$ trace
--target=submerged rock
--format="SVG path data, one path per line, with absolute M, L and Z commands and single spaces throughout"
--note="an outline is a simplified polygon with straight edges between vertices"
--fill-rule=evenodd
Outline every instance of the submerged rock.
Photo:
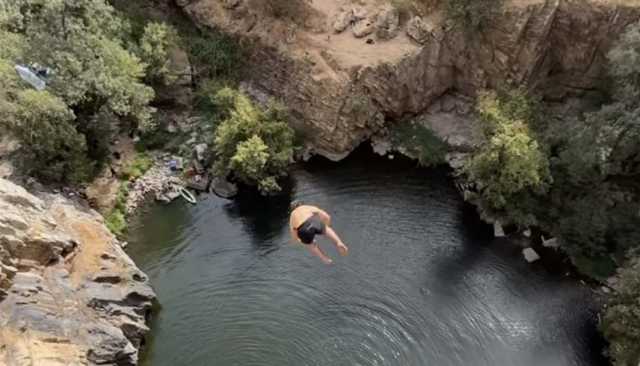
M 522 252 L 525 259 L 528 263 L 532 263 L 540 259 L 541 258 L 538 254 L 534 249 L 529 247 L 530 248 L 524 248 Z
M 136 365 L 138 361 L 138 350 L 148 330 L 146 323 L 155 294 L 147 282 L 147 278 L 123 251 L 118 241 L 105 226 L 102 217 L 95 211 L 70 201 L 59 195 L 43 195 L 39 198 L 10 182 L 0 179 L 0 365 L 89 365 L 93 364 Z
M 503 228 L 500 222 L 499 221 L 495 221 L 493 224 L 494 230 L 494 236 L 497 237 L 505 237 L 505 233 Z
M 234 184 L 223 178 L 216 177 L 212 180 L 211 185 L 211 191 L 215 194 L 223 198 L 229 199 L 234 197 L 238 192 L 238 187 Z
M 559 243 L 557 238 L 544 239 L 546 238 L 542 237 L 542 238 L 542 244 L 544 247 L 557 248 L 559 247 Z

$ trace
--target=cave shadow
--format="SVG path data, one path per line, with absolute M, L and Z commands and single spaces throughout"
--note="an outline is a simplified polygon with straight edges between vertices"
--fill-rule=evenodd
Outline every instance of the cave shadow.
M 235 199 L 222 207 L 229 217 L 240 220 L 243 223 L 245 231 L 252 238 L 252 244 L 259 254 L 263 256 L 279 249 L 280 244 L 269 240 L 278 235 L 283 229 L 288 227 L 290 208 L 292 201 L 292 194 L 295 183 L 293 178 L 286 178 L 281 181 L 282 191 L 277 194 L 269 196 L 262 195 L 255 189 L 247 187 L 241 187 L 239 194 L 234 198 Z

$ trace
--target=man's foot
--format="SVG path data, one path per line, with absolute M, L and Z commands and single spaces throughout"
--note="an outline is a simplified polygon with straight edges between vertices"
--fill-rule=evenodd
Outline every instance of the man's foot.
M 342 256 L 346 256 L 347 255 L 349 250 L 347 246 L 343 243 L 341 243 L 337 245 L 337 248 L 339 252 Z

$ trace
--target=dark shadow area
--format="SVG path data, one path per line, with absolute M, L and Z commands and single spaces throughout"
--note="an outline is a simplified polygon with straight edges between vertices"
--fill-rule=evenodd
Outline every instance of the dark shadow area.
M 278 232 L 283 228 L 288 227 L 289 213 L 289 209 L 292 202 L 292 192 L 294 185 L 294 181 L 290 178 L 286 178 L 281 181 L 282 191 L 276 195 L 268 196 L 261 195 L 257 190 L 246 187 L 243 187 L 235 199 L 224 206 L 225 213 L 234 218 L 239 218 L 245 226 L 246 232 L 253 238 L 252 243 L 261 253 L 265 255 L 272 251 L 277 249 L 275 244 L 268 240 L 273 234 Z

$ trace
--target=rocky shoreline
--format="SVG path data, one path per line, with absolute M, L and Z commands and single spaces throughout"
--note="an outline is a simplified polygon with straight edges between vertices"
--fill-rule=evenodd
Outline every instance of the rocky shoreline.
M 130 189 L 126 204 L 126 215 L 132 215 L 148 198 L 153 197 L 158 201 L 168 203 L 179 197 L 178 189 L 186 185 L 182 178 L 170 169 L 164 160 L 158 159 L 152 167 L 141 177 L 133 182 Z

